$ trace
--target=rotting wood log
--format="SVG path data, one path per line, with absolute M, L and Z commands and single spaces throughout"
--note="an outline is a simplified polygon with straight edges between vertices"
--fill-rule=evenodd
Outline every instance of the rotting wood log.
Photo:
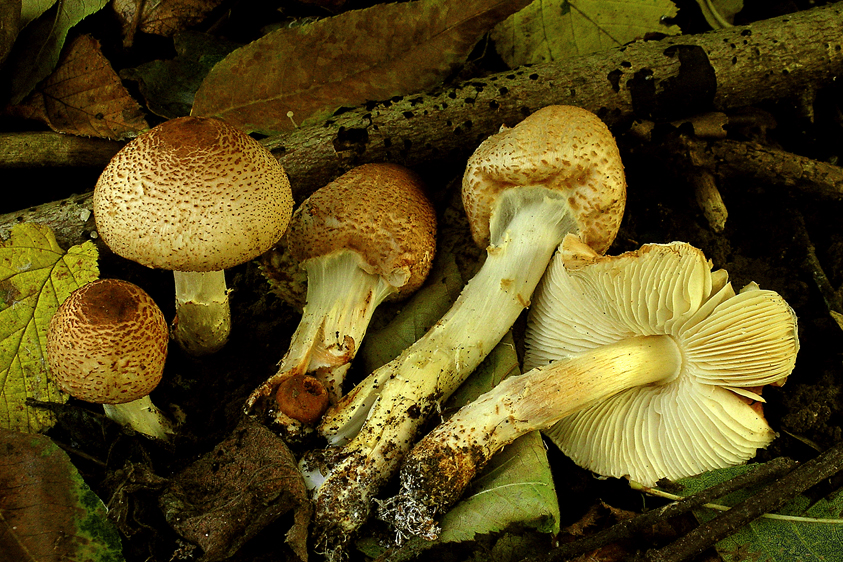
M 572 104 L 594 111 L 619 133 L 635 119 L 671 120 L 708 111 L 735 108 L 774 99 L 795 97 L 826 86 L 843 74 L 843 4 L 839 3 L 740 26 L 701 34 L 642 41 L 587 56 L 515 69 L 417 94 L 339 111 L 324 124 L 306 127 L 262 140 L 288 171 L 297 202 L 353 166 L 372 161 L 390 161 L 413 167 L 444 161 L 460 162 L 482 141 L 504 124 L 513 125 L 540 107 L 551 104 Z M 5 237 L 12 223 L 27 220 L 50 223 L 56 231 L 84 231 L 81 208 L 89 208 L 90 198 L 83 195 L 72 200 L 73 212 L 56 212 L 70 203 L 52 202 L 29 210 L 0 216 L 0 236 Z M 69 236 L 63 242 L 73 244 L 78 237 Z M 0 153 L 5 150 L 0 137 Z

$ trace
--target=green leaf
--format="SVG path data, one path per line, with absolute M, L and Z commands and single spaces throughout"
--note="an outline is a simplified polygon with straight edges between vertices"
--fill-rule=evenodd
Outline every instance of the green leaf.
M 57 0 L 22 0 L 20 8 L 20 27 L 23 28 L 40 16 L 56 3 Z
M 89 241 L 66 252 L 59 247 L 49 226 L 25 223 L 13 226 L 9 240 L 0 244 L 0 427 L 25 432 L 39 432 L 54 425 L 54 417 L 50 412 L 25 405 L 28 398 L 41 401 L 64 402 L 68 399 L 49 378 L 45 345 L 48 323 L 58 307 L 73 290 L 97 278 L 98 272 L 96 247 Z
M 497 51 L 510 67 L 558 60 L 597 52 L 625 44 L 651 33 L 673 35 L 681 33 L 678 26 L 665 24 L 665 19 L 674 17 L 677 13 L 677 7 L 669 0 L 579 0 L 575 1 L 555 0 L 534 0 L 530 5 L 498 24 L 492 32 Z
M 756 562 L 791 562 L 797 560 L 839 560 L 843 540 L 843 525 L 824 523 L 792 521 L 759 518 L 739 530 L 731 536 L 717 543 L 716 549 L 725 562 L 751 561 Z M 778 514 L 824 519 L 843 518 L 843 491 L 838 490 L 832 494 L 813 503 L 806 496 L 799 496 L 779 510 Z M 749 468 L 745 465 L 708 472 L 696 477 L 678 480 L 682 487 L 681 496 L 689 495 L 730 479 L 743 473 Z M 735 492 L 718 500 L 718 504 L 733 506 L 754 494 L 758 489 L 750 488 Z M 701 508 L 693 512 L 702 523 L 718 515 L 717 511 Z
M 107 518 L 106 509 L 101 500 L 94 494 L 81 477 L 66 454 L 47 437 L 4 430 L 0 430 L 0 528 L 0 552 L 3 560 L 50 562 L 70 561 L 87 562 L 119 562 L 123 560 L 121 541 L 117 531 Z
M 220 117 L 248 132 L 273 133 L 323 121 L 338 108 L 418 92 L 438 84 L 461 65 L 480 37 L 499 21 L 526 5 L 529 0 L 419 0 L 410 2 L 376 5 L 366 9 L 350 11 L 301 26 L 276 30 L 232 53 L 212 70 L 195 96 L 193 115 Z
M 7 94 L 12 104 L 18 104 L 33 90 L 37 83 L 48 76 L 56 66 L 68 32 L 86 17 L 97 12 L 107 4 L 107 0 L 59 0 L 56 4 L 43 13 L 20 33 L 4 69 L 3 79 L 10 83 L 11 89 Z

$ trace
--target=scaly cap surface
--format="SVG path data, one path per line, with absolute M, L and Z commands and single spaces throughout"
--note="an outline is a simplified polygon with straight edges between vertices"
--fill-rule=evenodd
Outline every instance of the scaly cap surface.
M 560 191 L 566 199 L 579 228 L 578 233 L 583 241 L 602 254 L 610 246 L 617 232 L 625 206 L 626 184 L 620 155 L 612 134 L 601 120 L 589 111 L 574 106 L 548 106 L 537 111 L 512 128 L 505 128 L 483 142 L 469 159 L 463 182 L 463 201 L 475 242 L 483 248 L 490 242 L 490 224 L 497 197 L 509 188 L 538 186 Z
M 351 248 L 360 255 L 360 267 L 369 273 L 378 274 L 399 290 L 399 295 L 408 294 L 421 286 L 429 271 L 435 251 L 436 217 L 431 204 L 425 195 L 421 179 L 409 169 L 393 164 L 365 164 L 352 169 L 315 192 L 295 210 L 286 239 L 290 253 L 299 262 Z
M 265 252 L 281 238 L 288 224 L 293 203 L 289 181 L 281 165 L 262 145 L 236 128 L 216 118 L 182 117 L 165 122 L 133 140 L 117 153 L 102 173 L 95 187 L 93 205 L 98 232 L 106 244 L 118 255 L 149 267 L 196 272 L 218 271 L 243 263 Z
M 162 376 L 169 337 L 168 327 L 163 314 L 150 296 L 139 287 L 129 282 L 115 279 L 101 279 L 83 286 L 72 293 L 59 308 L 51 320 L 48 328 L 47 348 L 50 371 L 56 383 L 62 390 L 79 399 L 100 404 L 119 404 L 133 401 L 149 394 L 158 384 Z

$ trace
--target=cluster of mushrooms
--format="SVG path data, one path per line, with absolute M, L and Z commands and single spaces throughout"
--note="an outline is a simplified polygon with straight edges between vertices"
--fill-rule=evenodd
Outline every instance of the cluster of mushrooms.
M 129 143 L 105 169 L 95 189 L 94 210 L 99 235 L 116 254 L 148 266 L 175 270 L 176 318 L 169 329 L 154 301 L 137 286 L 111 278 L 81 287 L 62 304 L 49 326 L 48 351 L 52 375 L 62 389 L 79 398 L 104 404 L 107 415 L 150 436 L 163 439 L 174 429 L 147 398 L 161 377 L 170 334 L 189 354 L 215 353 L 227 341 L 231 323 L 223 270 L 267 252 L 285 233 L 288 250 L 307 272 L 307 297 L 300 322 L 275 374 L 253 391 L 244 407 L 290 440 L 320 437 L 327 445 L 302 453 L 299 466 L 315 502 L 315 548 L 332 559 L 341 557 L 351 538 L 375 511 L 402 536 L 437 537 L 436 517 L 457 501 L 475 475 L 497 451 L 525 432 L 540 430 L 577 463 L 601 475 L 631 478 L 646 484 L 746 462 L 776 436 L 761 414 L 763 385 L 782 385 L 793 369 L 799 345 L 794 312 L 779 295 L 752 284 L 735 293 L 724 270 L 714 270 L 702 252 L 684 243 L 650 244 L 619 256 L 604 256 L 619 230 L 627 187 L 618 149 L 609 130 L 596 115 L 574 106 L 548 106 L 485 140 L 468 160 L 461 193 L 475 242 L 486 249 L 486 259 L 450 309 L 423 337 L 343 394 L 343 382 L 378 304 L 388 299 L 405 297 L 424 283 L 435 253 L 436 216 L 418 176 L 397 164 L 368 164 L 353 169 L 311 195 L 293 213 L 290 186 L 282 167 L 259 143 L 220 120 L 189 117 L 165 122 Z M 420 431 L 529 307 L 523 374 L 510 377 L 422 437 Z M 399 473 L 401 490 L 395 497 L 375 501 L 383 485 Z M 130 342 L 127 334 L 139 330 L 148 337 Z M 225 166 L 205 166 L 209 159 L 222 160 Z

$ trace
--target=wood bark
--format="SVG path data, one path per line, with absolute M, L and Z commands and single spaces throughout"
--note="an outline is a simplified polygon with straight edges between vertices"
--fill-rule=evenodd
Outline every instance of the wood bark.
M 352 167 L 372 161 L 389 161 L 428 171 L 431 165 L 462 162 L 478 144 L 504 124 L 511 126 L 538 108 L 551 104 L 573 104 L 594 111 L 618 134 L 636 119 L 663 121 L 715 110 L 726 110 L 770 100 L 799 96 L 828 85 L 843 73 L 843 7 L 840 3 L 746 25 L 697 35 L 670 37 L 656 41 L 640 41 L 604 52 L 563 61 L 520 68 L 439 88 L 435 91 L 405 96 L 339 112 L 324 124 L 302 128 L 262 140 L 288 171 L 297 201 Z M 80 212 L 57 213 L 55 208 L 78 205 L 89 210 L 90 197 L 80 196 L 69 202 L 53 202 L 26 212 L 0 216 L 0 236 L 6 237 L 10 224 L 24 219 L 51 223 L 58 231 L 83 231 Z M 0 153 L 5 151 L 5 140 L 0 139 Z M 64 242 L 76 242 L 73 236 Z

